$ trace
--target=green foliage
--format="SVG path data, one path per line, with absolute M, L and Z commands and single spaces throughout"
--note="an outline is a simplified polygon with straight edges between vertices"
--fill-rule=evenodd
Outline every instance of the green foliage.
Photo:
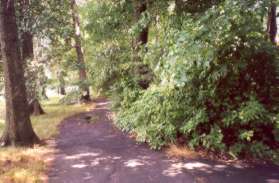
M 129 32 L 132 20 L 132 5 L 130 1 L 115 0 L 111 1 L 92 1 L 82 8 L 84 22 L 84 27 L 89 36 L 86 41 L 87 59 L 93 61 L 88 64 L 89 66 L 90 80 L 95 90 L 108 94 L 113 100 L 113 105 L 116 110 L 120 106 L 120 102 L 125 98 L 125 94 L 128 90 L 130 91 L 137 90 L 132 73 L 134 64 L 132 61 L 131 35 Z
M 177 104 L 173 97 L 175 97 L 172 92 L 162 90 L 162 88 L 156 88 L 156 87 L 147 91 L 141 96 L 141 92 L 136 96 L 130 92 L 124 92 L 125 96 L 124 100 L 121 101 L 122 111 L 119 113 L 117 125 L 124 130 L 134 132 L 137 134 L 137 139 L 142 142 L 148 142 L 152 148 L 157 148 L 162 146 L 166 144 L 167 142 L 174 141 L 177 130 L 177 124 L 181 114 L 183 114 L 180 108 L 174 108 Z
M 279 87 L 273 83 L 278 83 L 278 49 L 267 38 L 264 25 L 270 1 L 264 0 L 233 1 L 229 0 L 197 1 L 185 4 L 184 1 L 155 1 L 149 5 L 149 11 L 144 12 L 138 22 L 133 22 L 132 6 L 130 1 L 119 1 L 110 0 L 103 2 L 93 1 L 86 6 L 84 15 L 86 31 L 88 35 L 87 49 L 90 53 L 87 57 L 92 61 L 89 67 L 94 88 L 109 93 L 113 101 L 117 116 L 116 125 L 124 131 L 135 133 L 138 141 L 149 143 L 152 148 L 160 148 L 169 143 L 175 142 L 177 138 L 182 136 L 189 147 L 194 148 L 202 147 L 211 151 L 228 153 L 234 157 L 253 155 L 255 157 L 277 159 L 279 143 L 278 138 L 279 130 L 278 103 L 276 98 Z M 140 57 L 155 75 L 152 83 L 148 89 L 142 90 L 138 85 L 136 76 L 132 73 L 136 66 L 133 62 L 133 51 L 131 47 L 136 35 L 147 25 L 149 26 L 149 42 Z
M 45 63 L 41 62 L 43 61 L 35 60 L 29 60 L 29 58 L 26 62 L 25 71 L 26 84 L 28 100 L 30 100 L 34 98 L 39 98 L 44 96 L 41 96 L 41 89 L 47 85 L 48 79 L 45 73 Z
M 101 46 L 100 51 L 98 51 L 95 57 L 96 61 L 91 63 L 89 68 L 93 68 L 90 71 L 92 79 L 93 86 L 97 89 L 101 89 L 106 91 L 110 89 L 114 83 L 126 75 L 128 75 L 131 65 L 129 62 L 129 55 L 124 52 L 129 52 L 129 48 L 126 47 L 122 45 L 122 46 L 116 43 L 112 43 L 110 44 L 106 44 L 105 47 Z
M 276 125 L 274 108 L 277 104 L 273 102 L 271 90 L 276 79 L 275 63 L 278 61 L 276 55 L 278 51 L 271 43 L 266 40 L 263 24 L 263 16 L 266 12 L 264 7 L 268 5 L 263 1 L 256 3 L 252 1 L 231 1 L 227 0 L 217 6 L 213 6 L 202 15 L 194 18 L 190 15 L 186 15 L 180 28 L 175 23 L 176 19 L 172 17 L 164 20 L 171 22 L 163 28 L 168 30 L 159 42 L 149 42 L 149 51 L 145 56 L 145 62 L 149 63 L 157 77 L 157 83 L 146 91 L 132 104 L 130 108 L 122 107 L 118 116 L 118 124 L 122 129 L 134 132 L 138 135 L 138 140 L 147 142 L 154 148 L 158 148 L 176 139 L 177 134 L 182 133 L 187 140 L 188 145 L 193 148 L 202 146 L 208 149 L 221 152 L 229 152 L 233 156 L 238 156 L 252 154 L 256 157 L 278 158 L 275 151 L 278 146 L 278 138 L 276 141 Z M 124 101 L 123 106 L 131 101 Z
M 40 1 L 34 0 L 27 1 L 16 1 L 17 17 L 18 25 L 20 34 L 24 32 L 30 32 L 33 36 L 48 38 L 52 40 L 56 40 L 60 37 L 65 38 L 72 34 L 71 27 L 71 15 L 69 10 L 70 8 L 70 1 L 65 0 L 61 0 L 57 1 L 51 0 Z
M 116 34 L 125 34 L 129 24 L 130 24 L 131 20 L 132 7 L 130 2 L 125 0 L 101 1 L 94 1 L 96 0 L 90 2 L 82 9 L 82 13 L 85 20 L 84 27 L 87 32 L 92 36 L 90 41 L 96 41 L 98 42 L 108 40 L 115 39 L 115 36 L 120 36 Z
M 135 36 L 139 34 L 142 30 L 143 29 L 149 25 L 151 20 L 151 16 L 149 12 L 145 11 L 147 12 L 142 13 L 142 14 L 138 22 L 132 26 L 130 30 L 129 31 L 131 35 Z

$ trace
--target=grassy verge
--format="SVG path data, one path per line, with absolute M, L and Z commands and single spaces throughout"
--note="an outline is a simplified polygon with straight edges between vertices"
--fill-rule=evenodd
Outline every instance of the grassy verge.
M 45 172 L 47 168 L 47 162 L 48 160 L 46 155 L 52 152 L 52 148 L 45 146 L 37 146 L 33 148 L 6 148 L 0 149 L 0 183 L 31 183 L 44 182 L 46 179 Z M 67 117 L 90 109 L 93 105 L 64 105 L 58 104 L 58 99 L 56 98 L 43 103 L 43 107 L 47 114 L 40 116 L 36 117 L 32 117 L 32 122 L 34 129 L 41 140 L 46 140 L 51 138 L 58 133 L 58 126 L 63 119 Z M 4 128 L 3 119 L 0 119 L 0 134 L 2 133 Z M 3 104 L 0 108 L 3 110 Z M 0 118 L 3 117 L 0 113 Z

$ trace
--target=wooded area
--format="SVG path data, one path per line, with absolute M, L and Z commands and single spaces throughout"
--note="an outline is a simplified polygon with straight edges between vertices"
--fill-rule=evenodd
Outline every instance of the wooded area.
M 57 95 L 62 96 L 59 102 L 64 104 L 87 103 L 99 96 L 107 97 L 112 103 L 111 109 L 116 113 L 115 125 L 121 130 L 135 135 L 137 141 L 147 143 L 153 149 L 160 149 L 171 144 L 180 144 L 194 150 L 201 150 L 235 158 L 268 160 L 279 162 L 279 53 L 277 28 L 278 22 L 278 0 L 136 0 L 69 0 L 0 0 L 0 19 L 1 71 L 4 75 L 4 82 L 1 87 L 5 92 L 6 111 L 5 130 L 1 139 L 1 146 L 31 146 L 41 142 L 31 126 L 30 115 L 41 115 L 45 113 L 41 101 L 48 99 L 48 90 L 57 91 Z

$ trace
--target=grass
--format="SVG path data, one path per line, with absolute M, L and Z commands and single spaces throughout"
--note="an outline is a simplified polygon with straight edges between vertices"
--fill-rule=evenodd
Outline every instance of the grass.
M 46 179 L 45 172 L 47 168 L 47 163 L 43 157 L 51 151 L 45 147 L 36 147 L 34 148 L 6 148 L 0 150 L 0 183 L 33 183 L 42 182 Z
M 185 146 L 180 146 L 172 144 L 165 150 L 165 151 L 168 157 L 176 158 L 181 159 L 185 158 L 188 159 L 195 159 L 201 156 L 196 152 L 192 150 L 191 150 Z
M 47 178 L 45 174 L 50 159 L 50 155 L 54 150 L 49 146 L 39 146 L 39 145 L 32 148 L 18 148 L 13 147 L 0 149 L 0 183 L 34 183 L 45 182 Z M 65 118 L 78 113 L 90 110 L 93 105 L 62 105 L 58 103 L 59 98 L 54 98 L 48 101 L 43 102 L 43 107 L 46 113 L 45 115 L 33 117 L 31 119 L 34 130 L 41 140 L 47 140 L 52 138 L 58 134 L 58 126 L 61 122 Z M 0 104 L 0 133 L 2 133 L 4 128 L 3 111 L 3 105 Z

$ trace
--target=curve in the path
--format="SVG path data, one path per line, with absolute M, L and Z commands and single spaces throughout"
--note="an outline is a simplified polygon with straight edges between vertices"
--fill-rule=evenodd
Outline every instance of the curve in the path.
M 202 159 L 194 160 L 178 160 L 167 158 L 163 152 L 150 150 L 145 144 L 138 144 L 120 131 L 113 127 L 108 108 L 108 101 L 104 100 L 96 100 L 96 107 L 90 112 L 73 117 L 65 121 L 61 126 L 61 132 L 56 141 L 56 151 L 53 163 L 48 174 L 50 183 L 196 183 L 272 183 L 279 183 L 279 167 L 274 165 L 260 165 L 249 168 L 245 168 L 241 166 L 227 165 Z M 84 119 L 90 115 L 95 122 L 90 124 Z

